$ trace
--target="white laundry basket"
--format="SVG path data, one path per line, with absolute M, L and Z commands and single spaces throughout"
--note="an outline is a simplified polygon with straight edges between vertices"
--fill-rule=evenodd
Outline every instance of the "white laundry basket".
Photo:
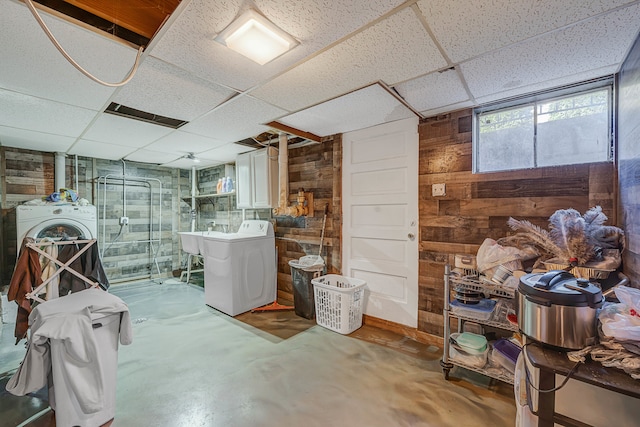
M 331 274 L 312 279 L 314 287 L 316 320 L 317 324 L 333 331 L 343 334 L 349 334 L 361 327 L 362 323 L 364 300 L 364 289 L 367 284 L 364 280 Z

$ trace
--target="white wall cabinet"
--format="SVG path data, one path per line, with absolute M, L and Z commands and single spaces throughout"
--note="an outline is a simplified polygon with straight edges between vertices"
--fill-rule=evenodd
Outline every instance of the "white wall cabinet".
M 251 167 L 251 152 L 237 155 L 236 162 L 236 196 L 237 206 L 239 209 L 246 208 L 251 208 L 253 204 L 251 195 L 253 190 Z
M 240 209 L 253 208 L 275 208 L 278 204 L 278 152 L 273 146 L 251 152 L 238 155 L 236 159 L 236 193 L 237 207 Z

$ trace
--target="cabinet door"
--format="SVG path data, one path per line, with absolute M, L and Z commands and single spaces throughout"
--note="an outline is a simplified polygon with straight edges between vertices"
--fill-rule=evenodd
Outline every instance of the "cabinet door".
M 253 200 L 255 208 L 271 208 L 271 197 L 272 199 L 270 180 L 271 173 L 269 153 L 270 150 L 265 149 L 253 152 L 252 160 L 254 177 L 253 184 Z
M 236 161 L 236 194 L 237 208 L 241 209 L 253 207 L 253 193 L 252 158 L 252 153 L 245 153 L 237 156 Z

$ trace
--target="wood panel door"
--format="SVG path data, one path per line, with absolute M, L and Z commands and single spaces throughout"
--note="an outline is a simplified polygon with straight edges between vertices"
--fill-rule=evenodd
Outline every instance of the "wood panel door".
M 343 271 L 346 276 L 364 279 L 367 283 L 365 314 L 412 327 L 417 327 L 418 292 L 418 123 L 417 117 L 343 134 Z

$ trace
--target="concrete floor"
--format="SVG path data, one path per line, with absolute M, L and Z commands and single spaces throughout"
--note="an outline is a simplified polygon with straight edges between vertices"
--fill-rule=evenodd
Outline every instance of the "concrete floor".
M 416 342 L 389 332 L 366 326 L 346 337 L 295 315 L 293 311 L 247 313 L 232 318 L 205 305 L 202 288 L 170 279 L 161 284 L 148 283 L 111 286 L 111 292 L 128 303 L 133 323 L 134 343 L 119 348 L 116 413 L 112 426 L 226 426 L 348 426 L 352 427 L 427 426 L 431 427 L 514 426 L 515 408 L 511 387 L 459 368 L 452 370 L 449 382 L 444 379 L 439 364 L 442 349 Z M 0 408 L 0 426 L 53 426 L 51 410 L 47 410 L 46 391 L 30 396 L 16 397 L 4 392 L 4 386 L 24 355 L 24 345 L 13 346 L 13 325 L 5 324 L 0 337 Z

